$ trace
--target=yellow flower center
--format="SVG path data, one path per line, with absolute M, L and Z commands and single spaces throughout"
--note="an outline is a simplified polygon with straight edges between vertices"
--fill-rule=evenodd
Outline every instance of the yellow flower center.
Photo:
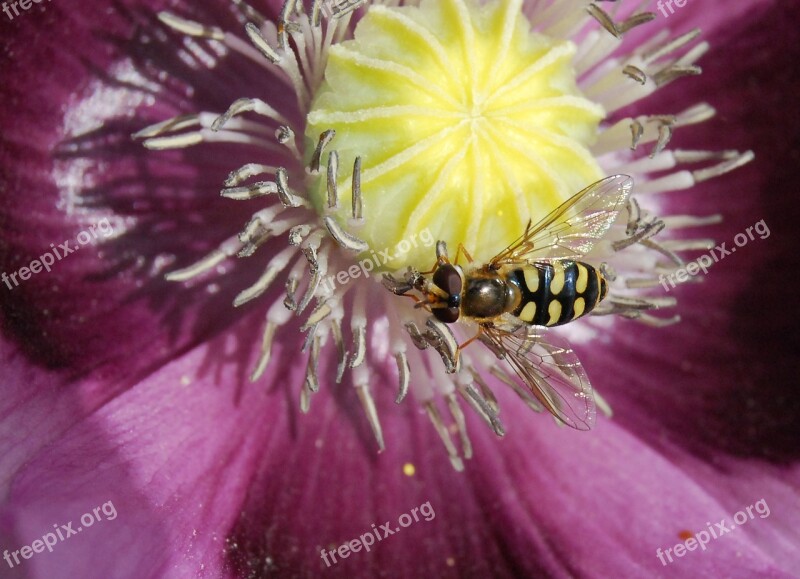
M 391 7 L 372 5 L 355 30 L 354 39 L 332 46 L 323 84 L 309 113 L 306 137 L 312 151 L 321 131 L 333 128 L 337 134 L 330 146 L 339 152 L 340 222 L 376 251 L 389 250 L 392 259 L 383 269 L 402 268 L 409 264 L 425 270 L 434 262 L 434 249 L 426 240 L 446 240 L 452 257 L 461 242 L 479 263 L 486 261 L 521 234 L 529 220 L 535 222 L 579 190 L 604 175 L 589 150 L 604 112 L 601 106 L 582 97 L 576 86 L 573 43 L 536 34 L 522 12 L 522 0 L 499 0 L 483 4 L 467 0 L 422 0 L 419 6 Z M 352 169 L 355 156 L 362 157 L 363 226 L 353 230 L 349 224 Z M 312 203 L 322 212 L 327 202 L 325 181 L 320 177 L 312 186 Z

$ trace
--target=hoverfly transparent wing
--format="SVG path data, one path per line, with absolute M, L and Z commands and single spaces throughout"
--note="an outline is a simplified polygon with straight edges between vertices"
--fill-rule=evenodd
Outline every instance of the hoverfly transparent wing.
M 594 426 L 596 410 L 592 387 L 585 371 L 576 354 L 569 344 L 543 327 L 525 325 L 518 327 L 512 331 L 488 324 L 482 326 L 481 340 L 496 354 L 506 360 L 525 386 L 546 409 L 563 423 L 578 430 L 589 430 Z
M 625 206 L 633 185 L 633 180 L 628 175 L 614 175 L 593 183 L 566 201 L 533 226 L 529 224 L 522 236 L 493 258 L 487 266 L 491 269 L 497 269 L 500 265 L 524 262 L 532 262 L 536 257 L 541 258 L 558 259 L 577 258 L 589 252 L 597 241 L 605 235 L 609 228 L 617 218 L 621 209 Z

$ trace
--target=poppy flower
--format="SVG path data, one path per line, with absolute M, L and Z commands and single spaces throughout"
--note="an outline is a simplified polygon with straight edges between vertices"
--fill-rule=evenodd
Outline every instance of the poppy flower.
M 53 4 L 13 9 L 4 43 L 2 260 L 3 366 L 2 539 L 4 574 L 29 577 L 505 576 L 711 575 L 780 577 L 793 575 L 798 403 L 791 396 L 790 332 L 773 332 L 786 315 L 786 273 L 797 260 L 779 231 L 791 222 L 792 150 L 774 136 L 799 134 L 782 95 L 798 83 L 791 64 L 793 8 L 772 1 L 722 11 L 664 2 L 651 14 L 581 2 L 466 2 L 452 0 L 397 7 L 393 1 L 352 8 L 340 3 L 265 3 L 263 15 L 242 2 L 215 2 L 199 7 L 150 2 L 84 3 L 80 11 Z M 567 327 L 605 412 L 589 434 L 561 427 L 530 409 L 538 400 L 510 389 L 489 350 L 477 343 L 461 351 L 461 372 L 440 341 L 422 353 L 406 331 L 410 320 L 425 329 L 425 313 L 380 284 L 380 273 L 430 265 L 435 254 L 427 239 L 463 244 L 482 263 L 576 191 L 607 174 L 632 174 L 641 218 L 613 226 L 588 256 L 617 272 L 605 312 Z M 350 269 L 368 258 L 375 273 Z M 708 44 L 689 31 L 702 24 Z M 452 339 L 471 337 L 459 324 Z

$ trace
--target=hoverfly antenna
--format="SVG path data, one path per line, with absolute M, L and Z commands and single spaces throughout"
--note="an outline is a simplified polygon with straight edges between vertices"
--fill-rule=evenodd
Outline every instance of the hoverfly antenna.
M 448 258 L 446 242 L 442 240 L 438 240 L 436 244 L 436 251 L 437 261 L 440 263 L 450 263 Z

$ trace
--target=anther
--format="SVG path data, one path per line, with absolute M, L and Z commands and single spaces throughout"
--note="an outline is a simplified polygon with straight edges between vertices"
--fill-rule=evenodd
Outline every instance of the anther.
M 343 248 L 356 253 L 360 253 L 369 249 L 369 245 L 362 240 L 345 231 L 332 216 L 325 216 L 323 221 L 328 231 L 337 244 Z
M 366 369 L 357 372 L 355 379 L 356 391 L 378 445 L 379 452 L 382 452 L 385 448 L 384 440 L 381 426 L 372 396 L 368 386 Z
M 487 402 L 477 391 L 472 385 L 466 385 L 458 389 L 459 393 L 476 412 L 498 436 L 504 436 L 505 432 L 504 427 L 497 417 L 496 412 L 489 406 Z
M 345 369 L 347 368 L 347 364 L 349 353 L 346 349 L 341 324 L 341 319 L 337 318 L 332 320 L 331 325 L 331 329 L 338 354 L 338 358 L 336 384 L 341 383 Z
M 285 146 L 294 154 L 295 158 L 302 158 L 302 155 L 297 147 L 295 136 L 295 132 L 289 126 L 283 125 L 276 130 L 276 137 L 279 143 Z
M 410 378 L 410 369 L 406 353 L 403 351 L 395 353 L 395 359 L 397 364 L 399 379 L 399 387 L 397 396 L 395 401 L 398 405 L 404 400 L 408 393 Z
M 435 405 L 433 401 L 427 401 L 424 405 L 426 411 L 433 425 L 443 442 L 452 465 L 456 471 L 463 471 L 464 466 L 456 448 L 451 439 L 449 432 L 444 424 L 438 409 Z
M 339 160 L 338 156 L 338 152 L 334 150 L 329 154 L 327 166 L 327 174 L 326 179 L 328 208 L 334 210 L 338 208 L 338 191 L 337 187 L 338 171 L 338 164 Z
M 277 168 L 272 166 L 254 163 L 249 163 L 230 173 L 224 183 L 226 187 L 234 187 L 239 185 L 248 179 L 254 176 L 264 174 L 274 174 Z
M 221 196 L 233 200 L 249 200 L 275 193 L 277 192 L 277 185 L 273 182 L 258 182 L 248 186 L 234 187 L 225 188 L 220 192 Z
M 458 403 L 455 393 L 452 392 L 446 396 L 446 403 L 453 419 L 459 434 L 463 455 L 465 459 L 470 459 L 473 453 L 471 443 L 467 433 L 465 418 L 463 412 Z
M 280 122 L 287 123 L 284 117 L 272 107 L 260 99 L 252 98 L 240 98 L 233 102 L 226 112 L 219 116 L 211 125 L 211 130 L 215 132 L 220 130 L 229 122 L 231 118 L 245 112 L 253 112 L 261 116 Z
M 322 155 L 325 149 L 335 136 L 336 131 L 332 129 L 321 132 L 318 142 L 309 165 L 310 170 L 314 173 L 320 172 Z
M 363 220 L 363 203 L 361 191 L 361 169 L 362 161 L 360 156 L 355 157 L 352 179 L 352 215 L 354 220 Z
M 268 60 L 274 64 L 280 63 L 281 58 L 280 54 L 273 48 L 269 44 L 262 34 L 257 26 L 250 22 L 245 25 L 245 30 L 249 38 L 253 44 Z
M 279 167 L 276 172 L 276 181 L 279 197 L 284 207 L 289 207 L 293 208 L 300 207 L 303 203 L 302 199 L 296 196 L 289 187 L 288 182 L 288 173 L 286 169 L 282 167 Z
M 317 373 L 318 360 L 321 344 L 321 338 L 317 335 L 314 339 L 308 361 L 306 372 L 306 383 L 310 391 L 315 393 L 319 391 L 319 383 Z
M 219 27 L 211 27 L 205 26 L 197 22 L 182 18 L 166 11 L 161 11 L 157 16 L 160 21 L 171 28 L 188 36 L 199 37 L 221 41 L 225 39 L 225 34 Z
M 354 352 L 351 357 L 349 364 L 349 368 L 355 368 L 361 365 L 365 359 L 366 351 L 366 327 L 362 324 L 357 324 L 352 328 L 353 334 L 353 342 Z
M 457 372 L 460 366 L 460 359 L 458 356 L 458 343 L 456 339 L 448 325 L 431 316 L 426 320 L 426 324 L 430 330 L 426 337 L 431 345 L 438 351 L 445 365 L 447 374 Z
M 627 76 L 641 85 L 645 85 L 648 77 L 646 73 L 641 69 L 633 65 L 627 65 L 623 68 L 622 72 Z

